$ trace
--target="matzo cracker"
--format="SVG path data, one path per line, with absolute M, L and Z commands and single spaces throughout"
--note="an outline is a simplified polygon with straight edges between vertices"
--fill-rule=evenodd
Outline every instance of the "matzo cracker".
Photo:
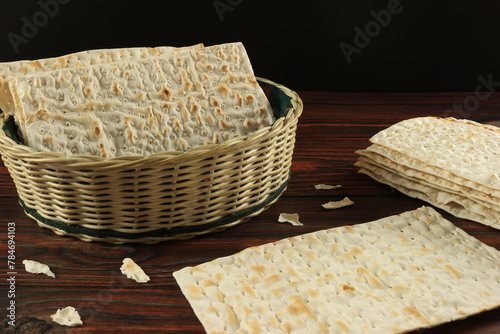
M 424 207 L 364 224 L 324 230 L 280 240 L 276 242 L 246 249 L 236 254 L 192 267 L 187 267 L 172 273 L 207 333 L 239 333 L 252 332 L 275 333 L 400 333 L 438 325 L 500 306 L 500 252 L 472 237 L 442 217 L 433 208 Z
M 167 151 L 185 151 L 193 147 L 210 144 L 218 144 L 237 136 L 248 135 L 264 127 L 272 125 L 275 119 L 270 103 L 255 78 L 243 45 L 239 42 L 204 48 L 189 48 L 174 50 L 168 55 L 143 59 L 55 70 L 50 72 L 16 77 L 9 83 L 18 115 L 18 121 L 26 144 L 38 150 L 74 154 L 96 155 L 104 158 L 127 155 L 146 155 Z

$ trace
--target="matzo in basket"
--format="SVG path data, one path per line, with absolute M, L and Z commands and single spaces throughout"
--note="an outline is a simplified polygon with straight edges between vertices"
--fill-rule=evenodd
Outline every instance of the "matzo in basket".
M 1 91 L 13 100 L 14 110 L 9 109 L 16 119 L 25 144 L 38 150 L 56 152 L 71 155 L 81 154 L 108 157 L 131 155 L 146 155 L 167 151 L 185 151 L 193 147 L 211 144 L 219 144 L 234 137 L 248 135 L 261 128 L 272 125 L 275 120 L 271 106 L 255 77 L 247 54 L 242 43 L 229 43 L 209 47 L 165 48 L 160 55 L 148 55 L 146 51 L 117 61 L 103 61 L 82 65 L 74 63 L 62 68 L 21 75 L 7 76 L 2 85 L 8 84 L 8 90 Z
M 474 238 L 445 219 L 429 206 L 364 224 L 329 229 L 280 240 L 276 242 L 246 249 L 234 255 L 217 259 L 194 267 L 186 267 L 173 274 L 185 296 L 208 333 L 401 333 L 434 326 L 462 318 L 500 306 L 500 252 Z
M 115 49 L 100 49 L 83 51 L 57 57 L 34 60 L 28 60 L 0 63 L 0 108 L 9 115 L 14 115 L 16 111 L 11 91 L 9 85 L 16 77 L 20 76 L 47 72 L 60 69 L 105 64 L 116 62 L 130 61 L 159 56 L 167 56 L 176 48 L 166 46 L 164 47 L 142 47 Z M 204 44 L 199 44 L 188 47 L 191 48 L 202 48 Z

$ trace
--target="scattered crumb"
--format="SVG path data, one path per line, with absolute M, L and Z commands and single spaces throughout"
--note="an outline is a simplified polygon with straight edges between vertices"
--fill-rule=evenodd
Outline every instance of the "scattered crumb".
M 44 274 L 51 277 L 55 278 L 55 274 L 50 270 L 49 266 L 43 264 L 36 261 L 28 260 L 23 260 L 23 263 L 27 272 L 37 274 Z
M 285 213 L 281 213 L 278 219 L 278 221 L 283 223 L 285 222 L 290 223 L 294 226 L 303 226 L 303 225 L 299 220 L 299 216 L 297 213 L 291 214 Z
M 345 198 L 339 201 L 331 201 L 321 205 L 326 209 L 335 209 L 347 206 L 352 205 L 355 203 L 347 197 L 345 197 Z
M 120 269 L 122 273 L 123 274 L 127 276 L 127 278 L 132 279 L 139 283 L 145 283 L 149 281 L 151 277 L 147 276 L 140 266 L 136 264 L 133 260 L 129 258 L 125 258 L 122 265 Z
M 343 186 L 341 185 L 334 185 L 320 184 L 316 184 L 315 187 L 315 189 L 320 190 L 327 190 L 340 188 Z
M 71 327 L 79 325 L 82 325 L 83 323 L 80 316 L 74 307 L 69 306 L 63 309 L 58 309 L 56 313 L 50 316 L 54 322 L 58 323 L 58 324 L 66 326 Z

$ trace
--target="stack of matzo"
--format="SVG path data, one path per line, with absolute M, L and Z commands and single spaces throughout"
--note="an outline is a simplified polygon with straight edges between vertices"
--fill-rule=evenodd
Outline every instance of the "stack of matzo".
M 372 145 L 364 150 L 356 151 L 360 156 L 355 165 L 361 167 L 359 171 L 382 183 L 387 184 L 405 194 L 425 201 L 458 217 L 472 220 L 496 228 L 500 228 L 500 128 L 467 120 L 458 120 L 453 118 L 419 117 L 400 122 L 378 133 L 371 138 Z
M 472 237 L 445 219 L 429 206 L 368 223 L 324 230 L 246 249 L 239 253 L 193 267 L 187 267 L 175 272 L 174 276 L 199 319 L 208 333 L 401 333 L 445 323 L 500 306 L 500 252 Z
M 196 146 L 221 143 L 233 137 L 250 134 L 261 128 L 272 125 L 275 120 L 271 106 L 254 75 L 252 67 L 244 46 L 240 43 L 228 43 L 207 47 L 200 45 L 184 48 L 161 47 L 87 51 L 67 56 L 30 62 L 20 62 L 0 64 L 0 107 L 6 112 L 14 116 L 25 144 L 38 150 L 109 157 L 128 155 L 146 155 L 166 151 L 184 151 Z

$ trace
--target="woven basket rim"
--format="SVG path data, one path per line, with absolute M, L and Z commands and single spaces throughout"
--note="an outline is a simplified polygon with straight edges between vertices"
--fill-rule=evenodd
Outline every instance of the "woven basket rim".
M 297 93 L 290 89 L 282 85 L 268 79 L 256 77 L 258 81 L 272 85 L 278 88 L 285 94 L 289 96 L 292 106 L 284 117 L 278 118 L 274 124 L 260 129 L 249 135 L 236 137 L 218 144 L 205 145 L 194 147 L 186 151 L 169 151 L 159 152 L 144 156 L 138 155 L 116 156 L 118 157 L 107 158 L 89 155 L 68 155 L 56 152 L 49 152 L 39 151 L 26 145 L 19 144 L 5 134 L 4 131 L 0 131 L 0 149 L 3 147 L 11 148 L 16 150 L 16 155 L 30 160 L 60 162 L 99 164 L 110 164 L 129 163 L 133 164 L 140 163 L 144 163 L 151 160 L 168 159 L 184 159 L 198 156 L 211 155 L 215 154 L 227 147 L 245 146 L 250 142 L 259 137 L 264 136 L 278 127 L 280 127 L 282 122 L 297 120 L 300 116 L 302 112 L 302 101 Z M 0 113 L 0 130 L 6 120 L 6 113 Z

